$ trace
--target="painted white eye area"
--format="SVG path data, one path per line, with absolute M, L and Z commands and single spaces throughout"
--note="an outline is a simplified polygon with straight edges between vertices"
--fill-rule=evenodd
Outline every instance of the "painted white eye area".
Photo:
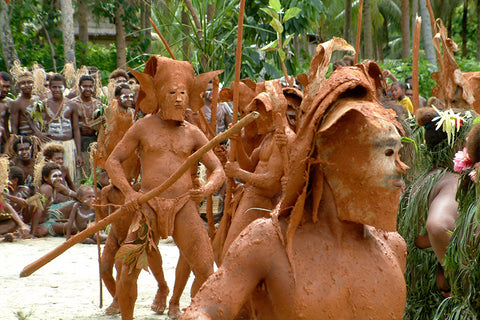
M 21 88 L 28 87 L 33 87 L 33 83 L 24 83 L 20 85 Z
M 122 102 L 124 102 L 128 100 L 132 100 L 133 102 L 134 96 L 133 94 L 122 94 L 120 97 Z

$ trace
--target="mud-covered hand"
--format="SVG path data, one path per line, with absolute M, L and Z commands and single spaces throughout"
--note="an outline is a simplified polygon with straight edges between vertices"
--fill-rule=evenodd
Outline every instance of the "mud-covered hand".
M 238 162 L 228 162 L 225 164 L 225 168 L 224 170 L 227 177 L 231 178 L 238 177 L 238 176 L 240 169 Z
M 202 202 L 203 199 L 207 196 L 205 188 L 203 186 L 199 188 L 193 188 L 189 190 L 189 194 L 191 199 L 198 204 Z
M 125 200 L 125 204 L 124 206 L 127 211 L 133 213 L 139 210 L 140 210 L 140 206 L 138 202 L 138 200 L 142 194 L 142 193 L 134 191 L 133 191 L 126 195 Z

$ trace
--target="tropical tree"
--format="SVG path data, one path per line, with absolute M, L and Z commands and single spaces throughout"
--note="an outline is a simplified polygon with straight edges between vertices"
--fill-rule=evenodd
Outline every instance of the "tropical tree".
M 73 23 L 73 13 L 74 13 L 72 4 L 72 0 L 60 0 L 60 4 L 62 19 L 63 42 L 65 62 L 69 63 L 73 63 L 74 67 L 76 65 L 75 48 L 75 37 Z
M 410 56 L 410 38 L 409 21 L 409 0 L 401 0 L 401 4 L 402 16 L 401 20 L 402 44 L 402 58 L 405 59 Z
M 13 62 L 18 59 L 18 55 L 15 47 L 10 26 L 10 20 L 7 3 L 3 1 L 0 1 L 0 40 L 4 59 L 8 70 L 13 66 Z

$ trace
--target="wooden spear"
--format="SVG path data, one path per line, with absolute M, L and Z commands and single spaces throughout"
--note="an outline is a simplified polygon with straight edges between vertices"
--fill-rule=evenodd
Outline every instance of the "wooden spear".
M 360 43 L 362 26 L 363 10 L 363 0 L 360 0 L 359 5 L 358 17 L 357 28 L 357 32 L 355 49 L 354 64 L 357 64 L 358 62 L 358 57 L 360 49 Z
M 177 170 L 166 180 L 162 184 L 139 197 L 137 201 L 139 206 L 152 199 L 161 195 L 166 190 L 188 170 L 193 165 L 197 163 L 203 155 L 224 140 L 229 138 L 233 134 L 240 132 L 242 128 L 255 120 L 259 116 L 258 112 L 252 112 L 230 128 L 217 136 L 187 158 Z M 132 203 L 128 203 L 113 212 L 113 213 L 92 226 L 75 235 L 32 263 L 26 266 L 20 273 L 20 277 L 27 277 L 40 268 L 60 255 L 74 245 L 84 240 L 90 236 L 118 219 L 125 214 L 130 213 L 126 208 Z
M 218 76 L 215 76 L 212 82 L 212 97 L 210 109 L 211 109 L 210 123 L 210 127 L 213 132 L 216 133 L 217 121 L 217 107 L 219 92 L 219 80 Z M 216 232 L 215 228 L 215 224 L 213 212 L 213 196 L 210 194 L 207 198 L 206 208 L 206 212 L 209 234 L 209 236 L 212 242 Z
M 176 60 L 176 59 L 168 44 L 166 40 L 151 18 L 149 18 L 150 22 L 155 30 L 159 36 L 171 57 L 172 59 Z
M 238 28 L 236 48 L 235 75 L 233 86 L 233 109 L 232 124 L 235 124 L 237 120 L 239 109 L 239 87 L 241 71 L 242 40 L 243 38 L 243 25 L 245 6 L 245 0 L 240 0 L 239 16 L 238 21 Z M 232 215 L 231 209 L 231 202 L 234 179 L 229 177 L 227 181 L 226 193 L 224 201 L 224 208 L 225 206 L 224 214 Z M 230 143 L 229 162 L 234 162 L 236 154 L 236 144 L 237 144 L 235 140 L 231 140 Z
M 413 96 L 412 94 L 413 102 L 412 100 L 413 107 L 413 111 L 415 114 L 419 107 L 419 51 L 420 41 L 421 21 L 421 17 L 417 16 L 415 25 L 412 58 L 412 86 Z

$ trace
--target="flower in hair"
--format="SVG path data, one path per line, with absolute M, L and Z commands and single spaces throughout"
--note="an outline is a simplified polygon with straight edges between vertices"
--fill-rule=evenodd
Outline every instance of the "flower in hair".
M 437 116 L 433 118 L 432 122 L 437 122 L 435 130 L 439 130 L 441 128 L 447 135 L 448 144 L 452 146 L 454 145 L 456 133 L 458 133 L 463 123 L 464 119 L 459 113 L 455 113 L 452 109 L 444 110 L 446 111 L 441 111 L 433 106 L 431 107 L 437 112 Z
M 465 147 L 463 150 L 458 151 L 455 155 L 453 160 L 454 164 L 454 170 L 455 172 L 462 173 L 473 167 L 473 163 L 470 158 L 466 149 Z

